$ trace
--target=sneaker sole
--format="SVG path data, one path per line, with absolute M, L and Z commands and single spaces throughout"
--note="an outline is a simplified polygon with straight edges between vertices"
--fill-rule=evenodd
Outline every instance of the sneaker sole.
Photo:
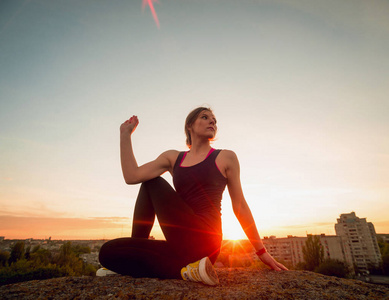
M 105 268 L 101 268 L 97 270 L 96 275 L 98 277 L 102 277 L 107 276 L 116 275 L 118 274 Z
M 215 285 L 219 284 L 219 280 L 216 272 L 209 258 L 208 257 L 204 257 L 204 258 L 200 260 L 199 267 L 199 271 L 201 278 L 203 282 L 209 285 Z

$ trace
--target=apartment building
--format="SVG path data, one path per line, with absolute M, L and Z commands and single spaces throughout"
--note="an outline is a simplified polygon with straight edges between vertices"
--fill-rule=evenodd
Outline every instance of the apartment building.
M 277 238 L 273 236 L 263 238 L 263 243 L 270 254 L 277 259 L 289 264 L 295 266 L 299 263 L 304 262 L 303 252 L 302 250 L 308 237 L 301 237 L 289 236 L 286 238 Z M 325 234 L 321 234 L 319 237 L 324 250 L 324 259 L 330 258 L 344 261 L 345 257 L 344 252 L 342 248 L 342 239 L 337 236 L 326 236 Z
M 342 238 L 342 245 L 346 256 L 345 258 L 347 262 L 352 262 L 357 267 L 360 272 L 367 272 L 369 265 L 378 265 L 382 259 L 378 245 L 374 226 L 371 222 L 367 222 L 365 218 L 360 218 L 356 216 L 355 211 L 347 214 L 341 214 L 337 220 L 337 224 L 335 224 L 335 228 L 336 234 Z

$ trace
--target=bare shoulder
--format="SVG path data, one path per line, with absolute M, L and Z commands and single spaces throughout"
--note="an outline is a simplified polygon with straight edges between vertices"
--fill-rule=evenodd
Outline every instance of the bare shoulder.
M 180 152 L 176 150 L 168 150 L 164 152 L 160 155 L 166 156 L 164 157 L 178 156 L 178 155 Z
M 171 167 L 172 166 L 173 166 L 180 152 L 176 150 L 168 150 L 164 152 L 159 156 L 161 157 L 168 160 Z
M 218 156 L 216 160 L 216 163 L 222 173 L 225 177 L 229 177 L 229 172 L 235 170 L 239 170 L 239 164 L 237 156 L 234 151 L 229 150 L 225 150 L 223 149 Z
M 224 150 L 224 149 L 220 152 L 219 156 L 224 160 L 222 161 L 227 161 L 231 162 L 238 161 L 238 160 L 237 156 L 235 152 L 230 150 Z

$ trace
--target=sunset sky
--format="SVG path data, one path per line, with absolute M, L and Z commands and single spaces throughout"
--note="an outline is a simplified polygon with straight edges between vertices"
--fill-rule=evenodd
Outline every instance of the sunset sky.
M 7 238 L 106 239 L 130 235 L 132 214 L 139 185 L 129 186 L 123 182 L 119 157 L 119 125 L 135 113 L 141 121 L 133 137 L 134 149 L 139 165 L 148 162 L 167 149 L 185 150 L 184 120 L 189 111 L 200 105 L 211 106 L 218 120 L 219 130 L 213 147 L 233 150 L 240 160 L 242 186 L 261 236 L 277 235 L 335 234 L 334 224 L 341 213 L 355 213 L 375 225 L 377 233 L 389 233 L 389 2 L 376 0 L 331 1 L 277 0 L 162 0 L 153 3 L 160 23 L 158 27 L 148 6 L 142 11 L 142 1 L 128 0 L 0 0 L 0 235 Z M 225 238 L 244 238 L 233 215 L 227 191 L 223 199 L 223 225 Z M 152 233 L 156 238 L 164 238 L 156 225 Z

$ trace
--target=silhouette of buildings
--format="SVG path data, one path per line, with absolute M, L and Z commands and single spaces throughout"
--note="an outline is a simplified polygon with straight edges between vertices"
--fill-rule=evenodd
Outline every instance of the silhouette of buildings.
M 365 218 L 360 218 L 356 216 L 355 211 L 348 214 L 341 214 L 337 220 L 337 224 L 335 224 L 336 235 L 342 238 L 342 244 L 345 255 L 345 261 L 352 265 L 354 264 L 360 272 L 366 272 L 370 265 L 378 266 L 382 259 L 377 240 L 374 226 L 371 222 L 367 222 Z
M 286 238 L 277 238 L 272 236 L 270 237 L 266 237 L 262 240 L 268 252 L 274 257 L 284 262 L 290 266 L 295 266 L 299 263 L 304 263 L 303 251 L 302 250 L 308 237 L 301 237 L 289 236 Z M 324 259 L 330 258 L 344 261 L 344 255 L 342 247 L 342 241 L 340 237 L 336 236 L 328 236 L 322 233 L 319 237 L 324 250 Z
M 382 260 L 381 254 L 377 242 L 377 237 L 374 226 L 371 222 L 367 222 L 365 218 L 360 218 L 356 216 L 355 211 L 347 214 L 341 214 L 335 225 L 336 235 L 329 235 L 321 234 L 319 238 L 324 251 L 324 259 L 334 259 L 347 262 L 349 266 L 359 273 L 366 273 L 371 265 L 377 266 Z M 285 238 L 277 238 L 273 236 L 263 238 L 263 242 L 268 252 L 275 258 L 289 267 L 294 267 L 300 263 L 304 263 L 303 248 L 308 237 L 297 237 L 291 235 Z M 248 266 L 254 261 L 258 259 L 254 249 L 248 240 L 243 240 L 238 243 L 230 241 L 223 241 L 221 252 L 218 259 L 218 263 L 224 266 Z M 83 260 L 92 264 L 98 265 L 98 253 L 101 246 L 106 240 L 76 240 L 71 243 L 75 245 L 79 244 L 90 246 L 91 253 L 82 255 Z M 59 251 L 60 247 L 67 241 L 59 240 L 52 240 L 50 238 L 45 240 L 29 239 L 24 239 L 25 246 L 31 249 L 38 245 L 50 251 Z M 12 246 L 19 240 L 7 240 L 0 236 L 0 250 L 11 252 Z M 382 240 L 389 240 L 389 234 L 380 234 Z
M 382 259 L 378 246 L 374 225 L 370 222 L 366 222 L 366 218 L 358 218 L 354 212 L 347 214 L 341 214 L 335 225 L 336 236 L 328 236 L 324 234 L 319 235 L 321 244 L 324 250 L 324 259 L 334 259 L 347 262 L 349 266 L 354 268 L 357 272 L 366 273 L 371 265 L 378 266 Z M 304 259 L 302 250 L 308 237 L 301 237 L 289 236 L 286 238 L 277 238 L 273 236 L 263 238 L 263 242 L 268 252 L 274 257 L 290 266 L 295 266 L 299 263 L 303 263 Z

